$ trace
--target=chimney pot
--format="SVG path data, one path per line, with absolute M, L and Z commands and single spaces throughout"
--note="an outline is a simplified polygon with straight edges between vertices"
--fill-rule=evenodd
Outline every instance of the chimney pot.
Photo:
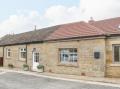
M 36 26 L 35 24 L 34 29 L 36 32 Z
M 93 17 L 90 17 L 90 20 L 87 22 L 92 23 L 94 22 L 94 21 Z

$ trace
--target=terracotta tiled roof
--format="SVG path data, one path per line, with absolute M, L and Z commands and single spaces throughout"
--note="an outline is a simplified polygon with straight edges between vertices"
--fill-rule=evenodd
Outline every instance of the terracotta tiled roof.
M 46 40 L 57 39 L 71 38 L 76 37 L 80 37 L 95 36 L 104 35 L 104 32 L 101 30 L 87 23 L 83 22 L 76 22 L 78 23 L 73 23 L 61 25 L 56 31 L 55 29 L 55 32 L 50 35 L 50 36 L 46 38 Z
M 1 45 L 8 45 L 17 44 L 26 43 L 37 42 L 41 42 L 51 40 L 67 39 L 70 38 L 68 39 L 75 38 L 84 37 L 99 36 L 103 36 L 110 34 L 119 34 L 120 36 L 120 28 L 117 27 L 120 25 L 120 17 L 116 18 L 110 19 L 98 21 L 91 21 L 90 23 L 80 22 L 66 24 L 60 25 L 55 26 L 41 29 L 39 30 L 27 32 L 13 35 L 7 35 L 2 38 L 1 37 L 0 44 Z
M 120 23 L 120 17 L 116 17 L 118 18 L 113 18 L 99 21 L 94 21 L 90 22 L 90 24 L 100 29 L 106 33 L 107 34 L 120 34 L 120 27 L 119 29 Z

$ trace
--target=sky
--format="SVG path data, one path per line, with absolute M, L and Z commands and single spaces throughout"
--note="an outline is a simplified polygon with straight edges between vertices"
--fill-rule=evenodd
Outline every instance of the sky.
M 38 30 L 39 29 L 45 27 L 61 24 L 74 22 L 83 21 L 89 21 L 92 16 L 94 20 L 100 20 L 109 18 L 120 17 L 120 0 L 0 0 L 0 37 L 1 37 L 7 34 L 13 34 L 20 33 L 28 31 L 34 30 L 34 26 L 36 25 Z

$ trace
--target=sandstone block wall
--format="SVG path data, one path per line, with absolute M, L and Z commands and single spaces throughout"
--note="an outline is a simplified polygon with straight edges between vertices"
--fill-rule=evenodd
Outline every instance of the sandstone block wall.
M 3 57 L 3 47 L 0 47 L 0 57 Z
M 20 50 L 19 49 L 24 47 L 25 49 L 26 45 L 15 45 L 11 46 L 5 46 L 4 49 L 4 66 L 7 67 L 9 63 L 10 64 L 13 64 L 15 66 L 13 67 L 22 68 L 23 64 L 25 64 L 25 61 L 23 61 L 19 60 L 19 56 L 20 52 L 19 54 Z M 7 51 L 6 53 L 7 50 L 5 49 L 10 48 L 11 50 L 11 57 L 9 58 L 7 58 Z
M 46 54 L 47 55 L 45 60 L 49 61 L 48 62 L 46 67 L 46 71 L 51 71 L 55 73 L 60 73 L 71 74 L 80 75 L 84 73 L 87 76 L 98 76 L 103 77 L 105 72 L 105 40 L 103 39 L 98 39 L 96 40 L 87 40 L 75 41 L 63 42 L 47 43 L 45 44 Z M 59 48 L 77 48 L 78 52 L 78 64 L 77 66 L 61 65 L 59 62 Z M 100 53 L 100 59 L 95 59 L 94 57 L 94 53 L 95 51 L 99 51 Z
M 120 45 L 120 37 L 115 37 L 113 38 L 107 39 L 106 42 L 106 76 L 109 77 L 120 77 L 120 63 L 116 63 L 114 62 L 113 51 L 113 45 Z
M 40 53 L 40 60 L 39 62 L 45 66 L 45 71 L 48 72 L 58 73 L 67 74 L 81 75 L 83 74 L 87 76 L 91 76 L 104 77 L 105 73 L 105 67 L 106 57 L 105 44 L 105 40 L 103 39 L 93 39 L 89 40 L 85 40 L 75 41 L 71 41 L 59 42 L 61 41 L 54 42 L 50 42 L 31 44 L 27 44 L 27 65 L 28 64 L 32 70 L 32 61 L 33 55 L 32 55 L 34 47 L 35 49 L 36 47 L 36 51 Z M 6 46 L 4 49 L 4 55 L 5 53 L 4 62 L 4 66 L 8 66 L 8 64 L 12 63 L 15 67 L 19 68 L 23 68 L 22 67 L 24 63 L 25 65 L 26 61 L 20 61 L 19 58 L 19 48 L 24 47 L 26 47 L 26 45 L 15 45 L 13 46 Z M 77 48 L 78 54 L 78 61 L 77 65 L 61 65 L 59 61 L 59 48 Z M 12 57 L 8 59 L 7 57 L 6 59 L 6 48 L 11 48 L 12 53 Z M 100 59 L 95 59 L 94 57 L 94 53 L 95 51 L 99 51 L 100 53 Z

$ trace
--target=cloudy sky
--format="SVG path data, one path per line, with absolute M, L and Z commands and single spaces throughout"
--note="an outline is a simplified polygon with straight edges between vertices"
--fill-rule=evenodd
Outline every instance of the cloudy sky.
M 0 37 L 6 34 L 8 34 L 19 33 L 28 31 L 33 30 L 35 25 L 38 27 L 36 28 L 41 28 L 55 25 L 60 24 L 72 22 L 81 21 L 81 20 L 88 21 L 92 16 L 94 19 L 95 20 L 99 20 L 107 18 L 119 17 L 120 15 L 120 0 L 0 0 L 0 32 Z

